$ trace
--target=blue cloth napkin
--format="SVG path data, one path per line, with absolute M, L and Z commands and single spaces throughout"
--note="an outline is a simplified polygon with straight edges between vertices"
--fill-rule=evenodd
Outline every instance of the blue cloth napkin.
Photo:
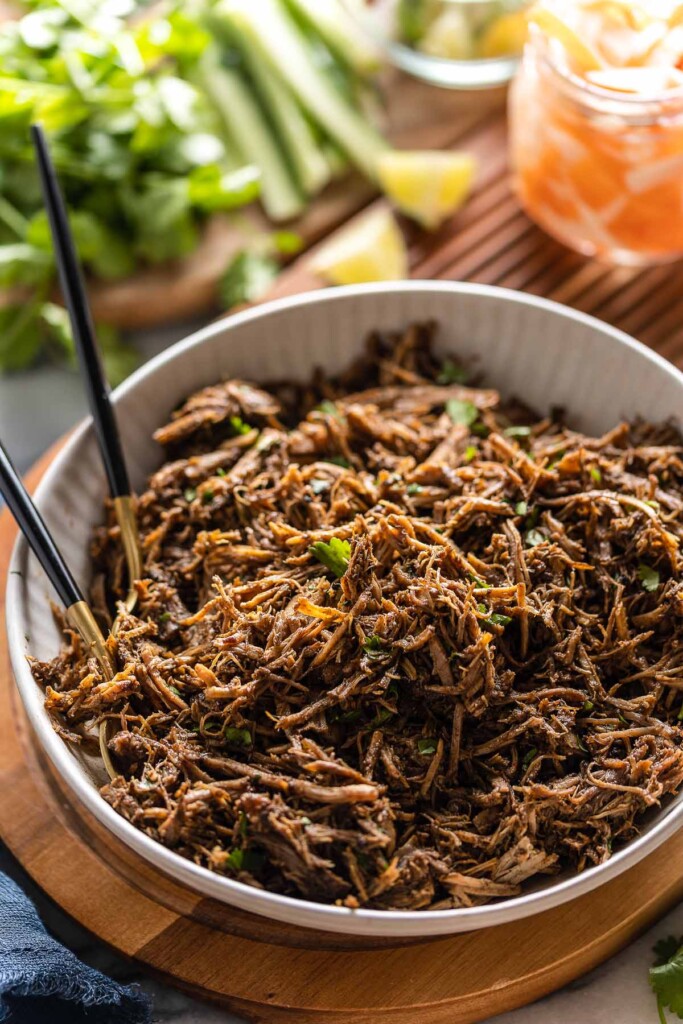
M 47 933 L 33 904 L 12 879 L 0 871 L 0 1020 L 20 1024 L 152 1024 L 150 999 L 134 986 L 122 986 L 78 960 L 76 956 Z

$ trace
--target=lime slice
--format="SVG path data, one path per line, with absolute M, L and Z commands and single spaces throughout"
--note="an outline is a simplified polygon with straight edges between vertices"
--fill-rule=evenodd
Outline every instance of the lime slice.
M 466 60 L 474 58 L 474 42 L 471 28 L 463 10 L 456 6 L 452 7 L 447 6 L 429 26 L 420 40 L 417 47 L 422 53 L 434 57 L 453 60 Z
M 471 155 L 459 152 L 425 151 L 388 151 L 380 156 L 377 167 L 380 183 L 385 193 L 400 210 L 429 229 L 435 228 L 462 205 L 470 191 L 476 170 L 476 162 Z
M 396 221 L 390 210 L 383 206 L 360 216 L 325 242 L 311 259 L 310 266 L 312 270 L 333 284 L 339 285 L 403 279 L 408 277 L 408 259 L 404 238 Z
M 571 59 L 582 72 L 604 68 L 604 63 L 596 52 L 583 41 L 571 25 L 548 7 L 537 5 L 528 12 L 528 21 L 534 25 L 545 35 L 558 41 Z
M 479 55 L 483 58 L 488 59 L 521 54 L 528 34 L 528 27 L 526 13 L 521 10 L 502 15 L 491 22 L 483 33 L 479 43 Z

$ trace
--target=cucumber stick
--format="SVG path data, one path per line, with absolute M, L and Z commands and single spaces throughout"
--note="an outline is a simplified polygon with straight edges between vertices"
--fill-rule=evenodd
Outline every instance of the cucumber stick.
M 224 17 L 233 28 L 249 34 L 254 45 L 259 49 L 261 56 L 291 89 L 302 105 L 331 138 L 335 140 L 351 159 L 374 182 L 377 176 L 376 165 L 379 155 L 388 148 L 387 144 L 359 112 L 354 109 L 324 73 L 314 63 L 304 38 L 277 0 L 259 0 L 258 6 L 251 0 L 220 0 L 213 10 L 214 17 Z
M 369 40 L 362 30 L 343 6 L 342 0 L 286 0 L 291 11 L 298 16 L 320 35 L 332 52 L 341 60 L 354 70 L 363 75 L 378 71 L 381 65 L 379 51 Z
M 316 195 L 331 179 L 331 170 L 310 125 L 291 91 L 284 86 L 279 76 L 264 62 L 258 49 L 254 46 L 249 34 L 240 34 L 237 40 L 271 120 L 285 148 L 298 183 L 307 196 Z
M 304 198 L 295 183 L 282 153 L 273 137 L 273 132 L 250 88 L 238 71 L 220 65 L 210 52 L 204 55 L 199 67 L 199 75 L 202 86 L 211 99 L 224 122 L 229 135 L 245 158 L 259 167 L 261 172 L 261 200 L 268 216 L 274 221 L 284 221 L 296 216 L 303 211 L 305 204 Z

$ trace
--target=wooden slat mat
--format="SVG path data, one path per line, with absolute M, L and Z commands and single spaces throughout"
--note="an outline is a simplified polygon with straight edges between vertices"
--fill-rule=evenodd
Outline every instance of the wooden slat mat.
M 506 121 L 500 113 L 492 115 L 457 139 L 457 146 L 475 152 L 481 164 L 477 190 L 461 212 L 435 235 L 427 236 L 408 228 L 412 277 L 422 279 L 438 278 L 483 283 L 517 289 L 558 301 L 602 319 L 636 337 L 683 368 L 683 262 L 644 269 L 611 266 L 572 253 L 537 228 L 522 211 L 511 189 L 507 157 Z M 306 270 L 306 255 L 284 273 L 271 295 L 284 295 L 320 286 Z

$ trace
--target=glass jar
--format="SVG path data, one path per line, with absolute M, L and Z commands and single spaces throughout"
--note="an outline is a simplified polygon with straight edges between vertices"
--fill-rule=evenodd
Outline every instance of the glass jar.
M 514 186 L 525 211 L 547 232 L 578 252 L 625 265 L 642 265 L 673 260 L 683 256 L 683 88 L 650 97 L 603 88 L 560 68 L 551 60 L 543 35 L 533 32 L 510 92 L 510 144 Z
M 527 33 L 524 11 L 529 0 L 344 0 L 346 6 L 361 26 L 385 52 L 394 65 L 417 78 L 442 87 L 461 89 L 481 89 L 507 84 L 516 70 Z

